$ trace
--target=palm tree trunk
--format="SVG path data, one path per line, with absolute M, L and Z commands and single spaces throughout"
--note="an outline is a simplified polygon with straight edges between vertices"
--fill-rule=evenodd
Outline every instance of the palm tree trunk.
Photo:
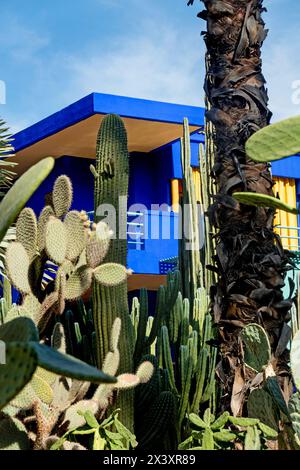
M 268 165 L 254 163 L 245 155 L 245 141 L 256 131 L 269 124 L 271 115 L 268 106 L 268 96 L 262 71 L 261 48 L 267 33 L 262 17 L 263 0 L 202 0 L 206 9 L 197 15 L 207 22 L 207 30 L 204 34 L 207 50 L 207 70 L 205 82 L 205 90 L 209 106 L 206 113 L 207 120 L 214 128 L 213 136 L 215 153 L 212 175 L 217 185 L 217 193 L 214 203 L 209 210 L 210 223 L 217 228 L 215 261 L 218 271 L 218 282 L 212 293 L 213 297 L 214 318 L 219 327 L 221 347 L 221 359 L 217 369 L 222 385 L 222 402 L 225 408 L 231 407 L 235 414 L 241 413 L 244 401 L 245 384 L 247 379 L 243 365 L 241 342 L 239 338 L 240 329 L 247 323 L 257 322 L 263 325 L 268 332 L 274 356 L 274 366 L 277 376 L 288 378 L 288 355 L 283 338 L 288 332 L 286 323 L 289 319 L 290 302 L 283 302 L 282 290 L 290 256 L 282 248 L 280 241 L 273 231 L 274 210 L 239 205 L 232 197 L 233 191 L 250 191 L 273 195 L 273 184 Z

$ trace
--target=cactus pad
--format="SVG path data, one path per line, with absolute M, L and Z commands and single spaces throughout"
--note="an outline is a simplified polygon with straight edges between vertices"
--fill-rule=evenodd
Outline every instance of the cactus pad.
M 73 300 L 77 299 L 83 295 L 87 291 L 91 285 L 92 279 L 92 273 L 93 273 L 92 269 L 85 266 L 83 266 L 71 274 L 67 280 L 65 290 L 65 300 Z
M 15 342 L 6 344 L 6 364 L 0 366 L 0 410 L 13 399 L 23 388 L 30 380 L 37 367 L 37 357 L 34 350 L 30 346 L 29 344 Z
M 46 239 L 45 244 L 47 253 L 52 261 L 58 264 L 62 264 L 66 257 L 67 249 L 67 234 L 65 226 L 63 222 L 53 217 L 49 219 L 46 228 Z
M 263 194 L 247 192 L 237 192 L 233 194 L 234 198 L 241 203 L 247 205 L 255 206 L 270 207 L 294 214 L 298 214 L 298 209 L 291 206 L 274 197 Z
M 26 203 L 27 201 L 39 186 L 44 179 L 49 175 L 54 165 L 54 159 L 50 157 L 44 159 L 32 167 L 17 180 L 1 202 L 0 231 L 0 242 L 1 242 L 8 229 L 14 222 L 17 216 Z
M 76 260 L 84 249 L 86 245 L 86 241 L 87 233 L 79 212 L 75 211 L 72 211 L 67 214 L 65 218 L 64 223 L 66 229 L 67 237 L 67 250 L 66 255 L 67 259 L 72 261 Z
M 29 257 L 24 247 L 21 243 L 17 242 L 13 242 L 8 246 L 6 253 L 6 265 L 8 273 L 9 278 L 12 283 L 17 290 L 24 294 L 28 294 L 31 293 L 31 288 L 29 282 L 29 268 L 30 262 Z
M 241 335 L 244 345 L 244 361 L 246 365 L 257 372 L 261 372 L 265 366 L 267 366 L 271 358 L 271 350 L 269 340 L 267 335 L 265 331 L 262 327 L 257 324 L 248 324 L 242 331 Z
M 94 415 L 98 409 L 98 405 L 96 401 L 90 400 L 82 400 L 73 405 L 66 410 L 65 417 L 63 425 L 68 425 L 68 430 L 75 429 L 84 425 L 86 421 L 83 415 L 86 411 L 90 411 Z
M 45 206 L 42 211 L 39 217 L 38 221 L 38 225 L 37 240 L 38 246 L 41 251 L 44 250 L 45 246 L 46 236 L 46 227 L 49 220 L 51 216 L 54 216 L 54 212 L 51 206 Z
M 88 265 L 92 268 L 95 268 L 100 265 L 100 264 L 104 259 L 107 255 L 110 242 L 109 240 L 99 240 L 95 238 L 89 241 L 87 245 L 86 252 L 86 257 Z
M 73 197 L 73 192 L 71 180 L 65 175 L 61 175 L 56 181 L 54 185 L 52 198 L 54 210 L 57 217 L 61 217 L 65 215 L 69 210 L 71 206 Z
M 66 340 L 64 328 L 62 324 L 60 323 L 56 323 L 53 329 L 51 340 L 51 343 L 52 347 L 60 352 L 65 353 L 66 351 Z
M 27 434 L 27 430 L 20 420 L 13 418 L 6 418 L 0 421 L 0 450 L 29 450 L 30 444 Z
M 33 321 L 27 318 L 20 317 L 4 324 L 0 328 L 0 339 L 6 343 L 13 342 L 19 342 L 38 341 L 39 338 L 37 329 Z
M 299 443 L 300 441 L 300 396 L 299 392 L 296 392 L 291 398 L 289 402 L 289 410 L 293 428 L 297 436 L 298 440 Z
M 262 389 L 255 389 L 250 393 L 247 404 L 247 409 L 249 417 L 254 418 L 258 418 L 261 422 L 274 429 L 278 431 L 278 424 L 280 416 L 277 408 L 274 403 L 272 398 L 268 392 Z
M 23 209 L 18 218 L 16 225 L 16 240 L 22 244 L 26 250 L 30 260 L 33 259 L 36 253 L 37 245 L 37 220 L 34 211 L 30 208 Z
M 116 379 L 77 359 L 67 355 L 64 355 L 47 346 L 31 342 L 30 345 L 32 349 L 37 355 L 39 365 L 45 369 L 52 372 L 68 377 L 80 380 L 98 383 L 115 383 Z

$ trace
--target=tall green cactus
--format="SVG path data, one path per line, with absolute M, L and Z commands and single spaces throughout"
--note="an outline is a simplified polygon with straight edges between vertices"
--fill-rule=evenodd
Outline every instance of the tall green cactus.
M 202 182 L 201 193 L 201 201 L 197 201 L 191 165 L 191 154 L 188 121 L 184 120 L 184 137 L 182 141 L 183 203 L 189 205 L 188 221 L 183 221 L 183 228 L 188 226 L 189 230 L 180 246 L 180 271 L 168 275 L 166 287 L 160 287 L 157 296 L 155 316 L 151 319 L 152 327 L 150 332 L 145 321 L 148 313 L 146 292 L 142 289 L 140 300 L 134 299 L 132 310 L 132 320 L 136 333 L 136 361 L 141 352 L 148 353 L 147 346 L 156 346 L 150 351 L 155 353 L 161 372 L 166 382 L 165 391 L 172 393 L 175 404 L 175 426 L 178 442 L 186 435 L 187 417 L 190 412 L 199 413 L 203 407 L 209 405 L 214 413 L 216 399 L 215 374 L 217 350 L 213 343 L 215 333 L 209 307 L 209 291 L 213 278 L 205 268 L 205 264 L 211 264 L 211 256 L 212 250 L 208 223 L 202 228 L 206 235 L 200 252 L 200 239 L 199 224 L 207 209 L 209 196 L 206 192 L 208 185 L 209 162 L 206 162 L 201 151 L 198 156 Z M 145 410 L 155 420 L 155 412 L 147 407 L 143 410 L 139 403 L 144 403 L 144 396 L 147 396 L 147 391 L 155 385 L 156 374 L 146 386 L 142 392 L 137 389 L 136 400 L 139 421 L 144 421 Z M 137 430 L 138 440 L 142 434 L 148 432 L 144 425 L 140 425 Z M 144 340 L 145 330 L 149 331 L 148 338 Z M 160 426 L 166 425 L 161 421 Z M 190 242 L 190 247 L 185 246 Z
M 95 179 L 94 202 L 95 222 L 103 220 L 104 215 L 99 213 L 99 208 L 103 205 L 111 205 L 116 211 L 115 227 L 111 227 L 115 233 L 108 253 L 105 260 L 112 263 L 119 263 L 125 266 L 127 259 L 127 208 L 129 165 L 129 156 L 127 146 L 127 134 L 122 120 L 117 115 L 108 115 L 103 120 L 99 132 L 97 142 L 96 167 L 90 167 Z M 97 349 L 97 361 L 99 368 L 103 364 L 105 356 L 109 351 L 109 336 L 114 320 L 118 317 L 122 318 L 123 332 L 120 339 L 120 373 L 133 370 L 134 339 L 133 327 L 130 319 L 127 292 L 127 284 L 125 280 L 118 288 L 108 287 L 94 283 L 93 288 L 93 309 Z M 121 420 L 131 431 L 133 428 L 133 391 L 121 391 L 118 406 L 121 410 Z

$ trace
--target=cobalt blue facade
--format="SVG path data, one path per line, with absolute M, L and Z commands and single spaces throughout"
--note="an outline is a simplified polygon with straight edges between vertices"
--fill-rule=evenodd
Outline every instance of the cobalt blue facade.
M 158 274 L 162 273 L 161 263 L 164 259 L 176 257 L 178 253 L 178 241 L 177 237 L 178 219 L 177 214 L 171 211 L 171 179 L 182 177 L 180 150 L 179 138 L 147 153 L 137 152 L 130 152 L 130 173 L 128 207 L 138 203 L 144 205 L 147 213 L 141 215 L 141 237 L 130 236 L 136 216 L 128 216 L 128 266 L 133 269 L 135 273 L 148 274 Z M 204 121 L 204 110 L 200 108 L 94 93 L 15 135 L 15 149 L 17 153 L 74 125 L 97 114 L 117 113 L 124 118 L 181 125 L 184 117 L 188 117 L 191 126 L 202 128 Z M 28 206 L 33 208 L 37 214 L 43 209 L 46 194 L 51 192 L 55 179 L 62 174 L 68 175 L 72 179 L 74 190 L 74 199 L 72 209 L 80 210 L 93 211 L 93 178 L 89 168 L 93 160 L 77 155 L 63 155 L 56 159 L 54 170 L 29 201 Z M 198 166 L 198 152 L 199 142 L 204 140 L 204 136 L 194 132 L 191 138 L 192 154 L 192 165 Z M 166 233 L 162 233 L 163 229 L 169 231 L 165 240 Z
M 182 175 L 179 134 L 178 138 L 148 152 L 132 151 L 130 157 L 130 174 L 128 208 L 138 203 L 144 205 L 148 213 L 141 215 L 140 223 L 134 222 L 136 214 L 128 215 L 128 265 L 135 273 L 148 274 L 161 274 L 161 260 L 176 257 L 178 252 L 178 241 L 176 236 L 178 221 L 178 215 L 171 211 L 171 179 L 181 179 Z M 198 167 L 199 143 L 204 142 L 203 128 L 204 124 L 204 109 L 200 108 L 131 98 L 94 93 L 15 135 L 15 148 L 17 153 L 64 130 L 98 114 L 114 113 L 126 118 L 142 121 L 175 124 L 182 124 L 184 117 L 188 117 L 190 125 L 200 129 L 191 133 L 191 158 L 193 166 Z M 72 180 L 74 189 L 73 209 L 93 211 L 93 178 L 89 169 L 92 160 L 83 155 L 61 155 L 56 161 L 54 170 L 27 204 L 39 213 L 44 205 L 45 195 L 51 191 L 55 180 L 61 174 L 67 174 Z M 296 178 L 298 201 L 300 197 L 300 157 L 296 156 L 272 164 L 273 175 Z M 170 226 L 170 235 L 168 239 L 164 239 L 161 228 L 166 226 Z M 130 234 L 138 226 L 140 231 L 139 235 L 132 238 Z M 153 237 L 153 226 L 157 226 Z M 161 209 L 162 203 L 166 206 Z

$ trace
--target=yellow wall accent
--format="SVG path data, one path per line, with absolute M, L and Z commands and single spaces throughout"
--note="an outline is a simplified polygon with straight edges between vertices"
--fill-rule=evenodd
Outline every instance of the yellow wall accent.
M 179 186 L 179 179 L 172 179 L 171 182 L 171 195 L 172 205 L 172 209 L 174 212 L 178 212 L 179 210 L 180 195 Z
M 200 170 L 196 168 L 193 168 L 193 176 L 195 188 L 196 198 L 198 202 L 201 202 L 201 181 Z
M 180 200 L 181 180 L 177 179 L 172 179 L 171 182 L 171 193 L 172 209 L 174 212 L 178 212 L 178 211 Z M 193 168 L 192 171 L 195 188 L 196 198 L 198 202 L 201 202 L 201 181 L 200 170 L 196 168 Z
M 290 205 L 295 207 L 297 206 L 296 193 L 296 186 L 295 179 L 285 178 L 273 177 L 275 184 L 274 189 L 275 197 L 278 193 L 279 198 L 284 202 Z M 282 238 L 282 243 L 284 248 L 296 251 L 298 250 L 298 245 L 299 245 L 297 237 L 299 232 L 292 228 L 287 229 L 275 229 L 276 233 L 278 233 Z M 285 211 L 276 211 L 275 222 L 275 226 L 277 225 L 289 227 L 298 227 L 298 220 L 297 215 L 284 212 Z M 294 238 L 285 238 L 283 237 L 296 237 Z

